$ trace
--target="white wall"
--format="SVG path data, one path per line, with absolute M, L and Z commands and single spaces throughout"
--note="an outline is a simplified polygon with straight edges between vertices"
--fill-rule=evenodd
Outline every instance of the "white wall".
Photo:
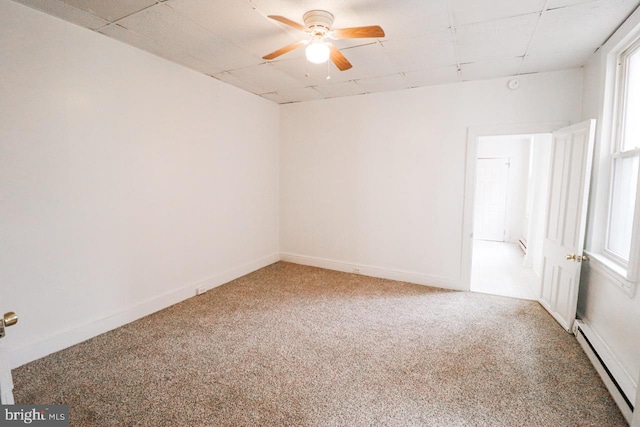
M 526 205 L 528 189 L 529 158 L 531 141 L 531 137 L 521 136 L 494 136 L 478 138 L 477 158 L 508 158 L 510 165 L 508 175 L 507 190 L 505 236 L 508 242 L 517 243 L 520 238 L 526 237 Z
M 599 338 L 611 353 L 616 364 L 614 374 L 624 378 L 616 378 L 619 382 L 632 383 L 637 387 L 637 377 L 640 370 L 640 290 L 637 283 L 635 293 L 632 297 L 620 289 L 610 275 L 601 269 L 594 268 L 593 262 L 583 264 L 583 275 L 581 279 L 578 307 L 578 314 L 597 333 Z M 627 38 L 634 28 L 640 28 L 640 10 L 637 10 L 627 21 L 591 59 L 585 70 L 583 119 L 596 118 L 598 122 L 595 146 L 595 156 L 589 207 L 587 241 L 586 250 L 594 251 L 597 247 L 598 241 L 597 225 L 605 222 L 608 202 L 607 193 L 608 159 L 610 135 L 610 118 L 608 100 L 612 88 L 606 77 L 607 57 L 617 44 Z M 630 397 L 633 403 L 633 393 Z
M 0 311 L 15 310 L 21 318 L 4 341 L 12 353 L 15 366 L 120 325 L 195 294 L 195 286 L 212 287 L 278 260 L 278 167 L 279 107 L 275 104 L 126 45 L 7 0 L 0 1 Z
M 507 78 L 437 86 L 401 91 L 284 105 L 281 111 L 281 248 L 284 259 L 350 271 L 356 267 L 363 273 L 458 289 L 468 289 L 469 283 L 462 279 L 462 239 L 467 133 L 470 126 L 567 121 L 576 122 L 581 116 L 582 70 L 567 71 L 521 76 L 520 89 L 513 91 L 507 88 Z

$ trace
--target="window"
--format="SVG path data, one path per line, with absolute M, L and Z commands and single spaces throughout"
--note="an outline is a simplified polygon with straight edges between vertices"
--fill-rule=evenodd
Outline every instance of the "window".
M 640 39 L 634 42 L 620 54 L 618 60 L 616 108 L 614 114 L 613 139 L 610 159 L 611 163 L 608 222 L 605 242 L 604 253 L 627 271 L 626 278 L 631 278 L 631 270 L 636 270 L 631 262 L 632 258 L 638 251 L 637 245 L 631 237 L 635 234 L 639 234 L 640 230 L 634 230 L 634 219 L 638 209 L 638 174 L 640 162 Z

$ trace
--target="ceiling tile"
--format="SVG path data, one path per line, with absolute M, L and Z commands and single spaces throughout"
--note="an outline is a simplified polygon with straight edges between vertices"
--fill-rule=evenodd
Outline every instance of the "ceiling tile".
M 252 93 L 259 94 L 261 93 L 261 89 L 256 85 L 253 84 L 253 82 L 246 80 L 242 80 L 231 71 L 223 71 L 212 76 L 219 80 L 242 89 Z
M 574 68 L 578 68 L 587 62 L 592 53 L 591 49 L 587 49 L 580 55 L 576 55 L 577 51 L 569 55 L 562 53 L 549 55 L 549 54 L 542 55 L 532 54 L 528 55 L 523 61 L 520 71 L 521 74 L 527 73 L 553 71 Z
M 445 29 L 450 26 L 447 8 L 447 0 L 409 0 L 397 1 L 390 4 L 389 0 L 375 0 L 371 1 L 360 1 L 352 6 L 355 11 L 362 19 L 362 25 L 379 25 L 385 30 L 385 39 L 392 39 L 418 36 L 436 30 Z
M 145 37 L 129 30 L 117 24 L 112 24 L 100 29 L 99 32 L 130 45 L 151 53 L 205 74 L 211 76 L 224 70 L 205 61 L 189 56 L 180 51 L 170 48 L 164 44 L 160 43 L 153 39 Z
M 459 81 L 458 70 L 456 66 L 449 66 L 445 67 L 408 72 L 404 73 L 408 87 L 417 87 L 441 84 L 447 83 L 451 83 Z
M 328 80 L 332 83 L 345 81 L 353 79 L 349 75 L 348 71 L 341 71 L 331 62 L 323 64 L 313 64 L 306 61 L 303 53 L 295 58 L 288 59 L 270 62 L 275 68 L 287 74 L 289 77 L 298 81 L 300 86 L 311 86 L 328 84 Z M 330 79 L 326 78 L 330 75 Z
M 156 0 L 75 0 L 64 0 L 64 2 L 78 9 L 82 10 L 109 21 L 113 22 L 127 16 L 144 9 L 157 3 Z
M 194 44 L 198 46 L 205 40 L 214 39 L 214 35 L 178 14 L 172 9 L 164 5 L 159 4 L 142 12 L 128 17 L 121 20 L 118 24 L 129 30 L 155 40 L 173 50 L 192 50 Z
M 461 76 L 463 81 L 476 80 L 512 76 L 517 75 L 523 62 L 523 58 L 509 58 L 511 59 L 496 60 L 484 62 L 480 62 L 461 64 Z
M 222 38 L 215 35 L 201 26 L 184 17 L 168 6 L 161 4 L 120 20 L 119 24 L 130 30 L 166 45 L 169 50 L 178 51 L 207 63 L 211 63 L 219 69 L 228 70 L 256 64 L 263 62 L 261 58 L 250 54 L 241 48 Z
M 172 61 L 178 61 L 180 55 L 178 49 L 172 49 L 168 46 L 152 38 L 146 37 L 125 28 L 117 24 L 109 24 L 109 25 L 98 30 L 101 33 L 115 39 L 130 45 Z
M 200 72 L 207 75 L 212 76 L 223 71 L 223 69 L 218 65 L 212 64 L 205 60 L 198 58 L 196 58 L 186 54 L 179 53 L 173 61 L 192 69 Z
M 242 81 L 246 81 L 251 82 L 251 86 L 258 88 L 258 93 L 274 92 L 285 88 L 289 88 L 299 86 L 298 81 L 289 77 L 289 75 L 279 70 L 269 63 L 264 63 L 259 65 L 233 70 L 230 72 Z
M 372 44 L 360 46 L 355 48 L 343 49 L 342 52 L 353 66 L 352 68 L 341 72 L 341 78 L 348 79 L 356 79 L 395 74 L 399 72 L 390 59 L 386 55 L 384 47 L 378 43 L 372 43 Z
M 457 62 L 452 32 L 447 29 L 433 32 L 417 37 L 402 39 L 393 39 L 382 42 L 385 51 L 390 59 L 398 70 L 403 71 L 410 71 L 428 68 L 434 68 L 449 65 L 455 65 Z
M 261 57 L 283 46 L 305 37 L 304 33 L 296 32 L 294 37 L 289 33 L 278 28 L 274 21 L 262 15 L 252 7 L 250 2 L 239 2 L 235 0 L 169 0 L 165 4 L 174 9 L 183 16 L 196 23 L 218 36 L 234 43 L 248 52 Z
M 277 93 L 285 98 L 290 100 L 290 102 L 299 102 L 313 100 L 324 99 L 324 96 L 322 94 L 310 87 L 298 87 L 279 90 Z
M 369 93 L 379 92 L 385 90 L 396 90 L 409 88 L 408 83 L 402 74 L 394 74 L 392 75 L 369 78 L 356 80 L 356 83 L 365 91 Z
M 497 58 L 524 56 L 535 29 L 539 14 L 529 14 L 511 18 L 472 24 L 458 28 L 456 32 L 458 51 L 458 58 L 460 63 L 479 62 Z
M 284 103 L 291 102 L 290 100 L 279 94 L 274 92 L 270 93 L 268 93 L 260 94 L 260 96 L 267 99 L 277 103 L 279 104 Z
M 528 14 L 542 11 L 546 0 L 451 0 L 451 5 L 454 23 L 456 27 L 473 23 L 482 22 Z
M 315 86 L 313 88 L 327 98 L 331 98 L 355 95 L 362 94 L 367 91 L 359 85 L 354 81 L 349 81 L 333 83 Z
M 547 11 L 542 14 L 536 33 L 532 41 L 529 53 L 538 55 L 545 54 L 565 53 L 569 55 L 576 50 L 581 55 L 584 50 L 590 48 L 592 52 L 603 44 L 617 27 L 638 5 L 637 0 L 599 0 Z
M 582 3 L 587 3 L 592 2 L 598 0 L 549 0 L 547 4 L 547 10 L 549 10 L 563 7 L 570 6 Z
M 217 37 L 213 36 L 207 40 L 202 40 L 201 43 L 193 43 L 192 48 L 188 50 L 188 54 L 196 58 L 203 60 L 208 60 L 212 62 L 221 69 L 227 70 L 231 70 L 259 64 L 265 62 L 260 56 L 253 55 L 228 41 Z
M 16 0 L 17 2 L 31 7 L 46 13 L 60 18 L 72 23 L 94 30 L 103 27 L 108 24 L 108 21 L 84 11 L 71 6 L 61 1 L 55 0 Z

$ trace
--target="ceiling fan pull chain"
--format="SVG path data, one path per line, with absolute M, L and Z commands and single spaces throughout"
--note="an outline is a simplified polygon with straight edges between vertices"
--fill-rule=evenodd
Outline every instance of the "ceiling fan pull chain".
M 330 72 L 330 61 L 327 61 L 327 75 L 326 79 L 329 80 L 331 79 Z

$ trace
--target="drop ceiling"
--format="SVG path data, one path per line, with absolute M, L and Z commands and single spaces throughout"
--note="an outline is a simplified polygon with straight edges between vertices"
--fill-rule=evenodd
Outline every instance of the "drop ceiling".
M 581 67 L 639 4 L 639 0 L 264 0 L 16 0 L 21 3 L 185 66 L 278 103 L 288 103 L 418 87 L 446 83 L 517 75 Z M 306 11 L 319 8 L 329 11 L 335 15 L 334 28 L 374 25 L 382 26 L 386 34 L 384 38 L 339 40 L 334 43 L 354 66 L 350 70 L 340 71 L 332 64 L 312 65 L 305 60 L 304 49 L 297 49 L 272 61 L 263 61 L 262 56 L 304 37 L 301 32 L 270 19 L 266 15 L 281 15 L 300 23 Z

